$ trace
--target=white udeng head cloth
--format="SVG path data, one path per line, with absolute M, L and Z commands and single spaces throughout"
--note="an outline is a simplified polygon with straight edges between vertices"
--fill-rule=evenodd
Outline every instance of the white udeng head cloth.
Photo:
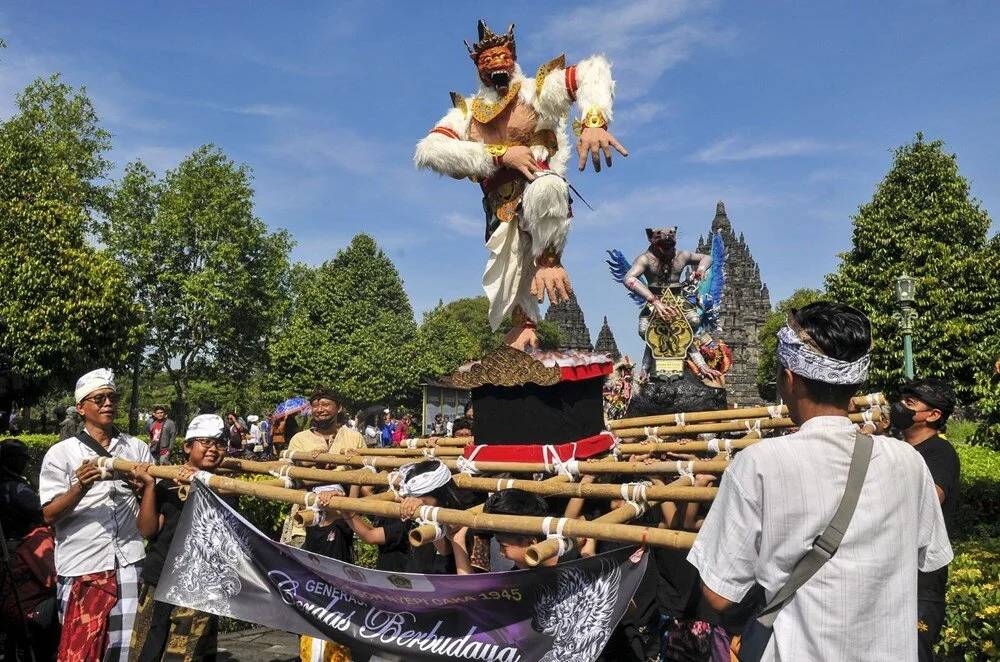
M 401 497 L 415 496 L 423 496 L 442 486 L 447 485 L 452 478 L 451 470 L 438 459 L 436 468 L 416 476 L 410 477 L 417 463 L 405 465 L 399 469 L 400 485 L 398 492 Z
M 189 440 L 197 438 L 218 438 L 223 435 L 225 428 L 225 424 L 222 418 L 215 414 L 203 414 L 194 417 L 191 421 L 185 435 L 185 440 Z
M 85 374 L 78 379 L 75 386 L 74 396 L 77 404 L 96 390 L 109 387 L 116 391 L 117 389 L 114 379 L 114 374 L 110 369 L 100 368 L 91 371 Z
M 777 352 L 781 365 L 798 375 L 824 383 L 840 385 L 856 385 L 866 381 L 870 362 L 870 352 L 855 361 L 844 361 L 825 355 L 809 335 L 799 327 L 798 333 L 792 328 L 798 326 L 790 316 L 789 323 L 778 331 L 777 337 L 778 341 Z

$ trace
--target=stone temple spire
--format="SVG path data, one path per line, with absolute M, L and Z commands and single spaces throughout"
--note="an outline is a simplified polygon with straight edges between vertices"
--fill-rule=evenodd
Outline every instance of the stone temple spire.
M 586 325 L 583 313 L 578 303 L 575 292 L 572 292 L 568 300 L 549 306 L 545 314 L 544 319 L 557 325 L 560 331 L 562 338 L 560 349 L 567 350 L 584 350 L 588 351 L 592 349 L 590 332 Z
M 732 232 L 732 227 L 726 212 L 724 202 L 720 200 L 717 203 L 715 216 L 711 225 L 711 230 L 713 233 L 722 230 Z
M 608 321 L 606 316 L 603 317 L 603 323 L 598 335 L 594 348 L 595 352 L 608 354 L 616 362 L 622 358 L 612 331 L 609 326 Z
M 758 333 L 771 307 L 768 288 L 761 280 L 760 268 L 751 253 L 743 233 L 736 234 L 726 212 L 724 203 L 719 201 L 711 226 L 712 232 L 720 233 L 726 251 L 725 282 L 722 307 L 719 317 L 722 330 L 719 335 L 727 344 L 733 352 L 733 367 L 726 377 L 726 386 L 730 404 L 747 405 L 762 403 L 756 385 L 757 368 L 760 354 Z M 706 253 L 710 251 L 710 242 L 707 238 L 699 247 L 699 252 Z

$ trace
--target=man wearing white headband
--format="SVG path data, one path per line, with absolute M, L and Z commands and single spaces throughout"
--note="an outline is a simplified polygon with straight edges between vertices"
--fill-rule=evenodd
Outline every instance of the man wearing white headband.
M 723 610 L 743 600 L 754 583 L 762 586 L 768 602 L 787 584 L 794 568 L 830 523 L 844 495 L 858 431 L 848 416 L 851 400 L 867 377 L 871 339 L 870 323 L 863 313 L 843 304 L 819 302 L 791 312 L 778 335 L 778 391 L 800 431 L 760 442 L 740 452 L 724 474 L 717 496 L 687 559 L 700 571 L 705 598 L 714 609 Z M 779 610 L 761 660 L 914 661 L 917 657 L 917 571 L 932 571 L 949 563 L 952 553 L 931 475 L 917 452 L 901 440 L 876 435 L 857 502 L 839 547 Z
M 38 485 L 45 521 L 55 527 L 55 557 L 62 628 L 58 660 L 128 660 L 136 610 L 140 563 L 145 557 L 143 538 L 154 534 L 158 526 L 153 481 L 147 470 L 152 459 L 146 443 L 116 430 L 114 423 L 120 397 L 111 370 L 99 369 L 86 373 L 75 383 L 76 409 L 85 423 L 82 431 L 50 447 L 43 460 Z M 141 463 L 132 480 L 100 480 L 111 476 L 96 464 L 101 455 Z

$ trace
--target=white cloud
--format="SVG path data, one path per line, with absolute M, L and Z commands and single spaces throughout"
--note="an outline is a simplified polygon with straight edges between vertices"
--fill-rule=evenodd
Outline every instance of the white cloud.
M 726 201 L 727 207 L 744 210 L 774 207 L 781 200 L 775 195 L 757 193 L 738 185 L 710 182 L 690 182 L 671 185 L 650 187 L 632 190 L 597 206 L 593 214 L 581 214 L 576 221 L 579 225 L 620 226 L 629 228 L 675 224 L 680 220 L 693 217 L 701 218 L 720 200 Z
M 667 104 L 648 101 L 626 106 L 615 110 L 615 133 L 627 134 L 637 127 L 648 123 L 656 119 L 662 119 L 667 112 Z
M 452 231 L 460 235 L 467 236 L 482 236 L 484 232 L 484 221 L 481 219 L 475 219 L 467 215 L 455 212 L 446 214 L 440 221 L 440 224 Z
M 667 70 L 690 57 L 699 47 L 726 45 L 733 39 L 733 31 L 717 28 L 702 15 L 717 4 L 710 0 L 623 0 L 613 3 L 601 3 L 577 8 L 553 18 L 537 33 L 528 37 L 531 53 L 543 58 L 548 51 L 566 51 L 574 57 L 584 57 L 599 48 L 612 59 L 618 84 L 616 91 L 619 98 L 625 100 L 639 98 L 646 94 Z
M 826 143 L 808 138 L 751 142 L 733 137 L 719 140 L 699 150 L 690 156 L 688 160 L 704 163 L 722 163 L 797 156 L 840 149 L 842 146 Z

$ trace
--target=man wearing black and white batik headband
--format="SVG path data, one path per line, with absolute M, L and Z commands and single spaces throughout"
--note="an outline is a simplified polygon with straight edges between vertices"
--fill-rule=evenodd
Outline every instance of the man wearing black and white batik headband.
M 740 452 L 725 472 L 718 493 L 687 559 L 700 571 L 705 598 L 714 609 L 723 610 L 742 600 L 754 583 L 761 584 L 769 601 L 787 582 L 794 566 L 827 526 L 843 497 L 858 431 L 848 417 L 850 401 L 867 376 L 871 338 L 870 323 L 862 313 L 844 304 L 818 302 L 792 312 L 778 335 L 778 389 L 799 432 L 765 440 Z M 854 513 L 839 548 L 814 577 L 804 583 L 779 612 L 762 660 L 805 660 L 872 661 L 913 660 L 917 658 L 917 570 L 929 572 L 950 562 L 952 555 L 931 474 L 917 451 L 902 441 L 876 435 L 870 461 Z
M 450 542 L 443 537 L 431 544 L 413 548 L 409 543 L 408 534 L 418 523 L 415 518 L 419 518 L 423 507 L 462 508 L 461 503 L 450 470 L 442 461 L 434 459 L 406 465 L 390 475 L 390 485 L 401 500 L 401 511 L 406 521 L 389 518 L 376 518 L 371 526 L 359 514 L 344 514 L 358 537 L 366 543 L 378 545 L 379 551 L 376 569 L 389 571 L 431 574 L 450 574 L 455 571 Z

